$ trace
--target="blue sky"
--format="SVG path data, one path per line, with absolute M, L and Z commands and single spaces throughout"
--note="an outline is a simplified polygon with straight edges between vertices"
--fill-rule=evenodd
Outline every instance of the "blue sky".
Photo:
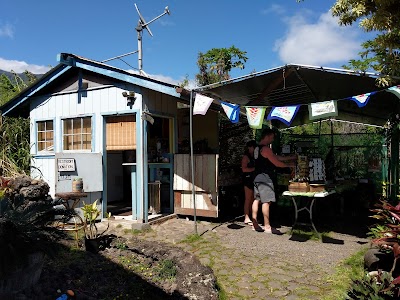
M 150 24 L 153 38 L 144 30 L 143 35 L 143 70 L 152 77 L 175 83 L 182 81 L 186 75 L 193 80 L 198 70 L 196 64 L 198 53 L 214 48 L 235 46 L 247 53 L 248 60 L 245 69 L 232 71 L 232 76 L 236 77 L 290 63 L 313 65 L 329 67 L 340 67 L 352 58 L 356 58 L 360 48 L 360 44 L 367 37 L 358 26 L 348 27 L 340 27 L 329 11 L 335 0 L 309 0 L 299 3 L 294 0 L 255 0 L 251 1 L 223 0 L 204 0 L 200 1 L 184 0 L 116 0 L 112 1 L 98 0 L 71 0 L 65 1 L 43 0 L 39 1 L 17 0 L 0 0 L 0 69 L 19 72 L 26 70 L 36 73 L 44 73 L 57 64 L 56 55 L 62 52 L 71 53 L 91 59 L 100 61 L 122 54 L 137 50 L 137 34 L 135 28 L 139 19 L 133 3 L 136 3 L 145 19 L 149 21 L 163 12 L 166 5 L 170 10 L 172 15 L 166 15 Z M 113 66 L 128 70 L 133 70 L 138 67 L 137 54 L 123 58 L 127 64 L 120 61 L 108 62 Z

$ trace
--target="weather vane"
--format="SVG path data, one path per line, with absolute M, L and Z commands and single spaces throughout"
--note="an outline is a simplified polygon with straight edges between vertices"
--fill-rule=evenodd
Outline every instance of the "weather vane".
M 149 24 L 167 14 L 170 15 L 170 12 L 167 5 L 167 7 L 165 7 L 164 12 L 147 23 L 144 18 L 140 12 L 138 7 L 135 2 L 135 4 L 134 4 L 139 17 L 139 19 L 137 27 L 135 28 L 137 32 L 138 46 L 138 50 L 124 54 L 104 60 L 103 59 L 102 63 L 116 59 L 119 59 L 126 56 L 133 54 L 138 53 L 138 69 L 140 74 L 148 76 L 147 75 L 143 70 L 143 63 L 142 42 L 142 35 L 143 29 L 146 29 L 150 35 L 150 36 L 154 36 L 153 35 L 149 27 Z

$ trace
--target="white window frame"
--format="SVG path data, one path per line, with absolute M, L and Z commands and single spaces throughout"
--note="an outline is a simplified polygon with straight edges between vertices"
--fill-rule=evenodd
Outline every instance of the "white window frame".
M 53 119 L 49 119 L 47 120 L 39 120 L 35 122 L 36 126 L 36 152 L 41 154 L 46 153 L 54 153 L 55 151 L 55 123 Z M 39 150 L 39 145 L 44 142 L 45 143 L 50 142 L 48 141 L 52 141 L 52 146 L 48 148 L 46 148 Z M 39 123 L 44 123 L 45 128 L 44 131 L 40 130 L 39 129 Z M 48 121 L 52 123 L 52 130 L 47 130 L 47 125 Z M 47 140 L 47 132 L 52 132 L 52 138 L 51 140 Z M 40 133 L 44 133 L 44 140 L 39 141 L 39 137 Z
M 93 144 L 93 117 L 91 116 L 78 116 L 80 117 L 76 117 L 66 118 L 62 119 L 62 151 L 65 152 L 92 152 Z M 79 149 L 65 149 L 66 146 L 65 141 L 65 137 L 68 136 L 73 136 L 75 135 L 80 135 L 80 147 Z M 78 134 L 73 132 L 69 133 L 65 133 L 64 128 L 65 130 L 65 122 L 71 122 L 71 124 L 72 132 L 74 129 L 74 120 L 78 120 L 76 119 L 80 119 L 80 131 Z M 83 135 L 90 135 L 90 148 L 88 149 L 83 149 Z M 90 119 L 90 132 L 88 133 L 84 133 L 83 130 L 83 119 Z M 72 140 L 72 148 L 73 148 L 74 143 L 72 138 Z

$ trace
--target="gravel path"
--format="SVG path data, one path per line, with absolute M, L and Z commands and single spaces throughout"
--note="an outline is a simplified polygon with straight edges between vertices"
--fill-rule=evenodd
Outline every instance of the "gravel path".
M 219 282 L 226 292 L 228 299 L 283 299 L 287 300 L 300 299 L 321 299 L 321 295 L 329 293 L 331 288 L 327 278 L 333 273 L 340 262 L 368 246 L 368 239 L 352 234 L 340 233 L 346 231 L 331 231 L 327 237 L 323 237 L 322 241 L 309 240 L 290 234 L 290 227 L 284 226 L 280 228 L 284 235 L 275 235 L 253 231 L 250 226 L 240 222 L 227 222 L 222 224 L 200 221 L 197 226 L 201 238 L 192 240 L 188 239 L 194 232 L 194 222 L 177 218 L 152 226 L 152 230 L 138 237 L 152 241 L 162 241 L 176 245 L 197 256 L 203 264 L 211 267 Z
M 339 233 L 331 232 L 328 237 L 323 237 L 322 241 L 310 240 L 306 240 L 289 235 L 291 228 L 287 227 L 279 228 L 284 235 L 276 235 L 256 232 L 243 225 L 237 224 L 233 227 L 232 224 L 224 224 L 214 230 L 220 238 L 222 243 L 229 247 L 240 249 L 250 255 L 248 256 L 261 254 L 271 257 L 296 263 L 300 261 L 304 264 L 319 266 L 323 269 L 332 271 L 332 265 L 336 265 L 341 261 L 347 258 L 362 248 L 362 246 L 368 243 L 367 239 Z M 231 229 L 232 227 L 239 229 Z

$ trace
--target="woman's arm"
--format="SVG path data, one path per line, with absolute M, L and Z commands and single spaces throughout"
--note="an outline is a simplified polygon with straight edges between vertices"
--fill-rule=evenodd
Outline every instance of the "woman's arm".
M 250 161 L 248 156 L 247 155 L 243 155 L 242 161 L 241 164 L 242 172 L 252 172 L 256 169 L 253 167 L 254 168 L 250 168 L 247 166 Z
M 261 155 L 266 158 L 267 158 L 277 167 L 285 168 L 294 166 L 294 164 L 289 164 L 285 163 L 279 159 L 279 156 L 275 155 L 270 147 L 263 147 L 261 150 Z
M 297 160 L 297 154 L 292 154 L 294 155 L 286 156 L 282 156 L 276 155 L 278 159 L 279 160 L 284 162 L 287 161 L 292 161 Z

